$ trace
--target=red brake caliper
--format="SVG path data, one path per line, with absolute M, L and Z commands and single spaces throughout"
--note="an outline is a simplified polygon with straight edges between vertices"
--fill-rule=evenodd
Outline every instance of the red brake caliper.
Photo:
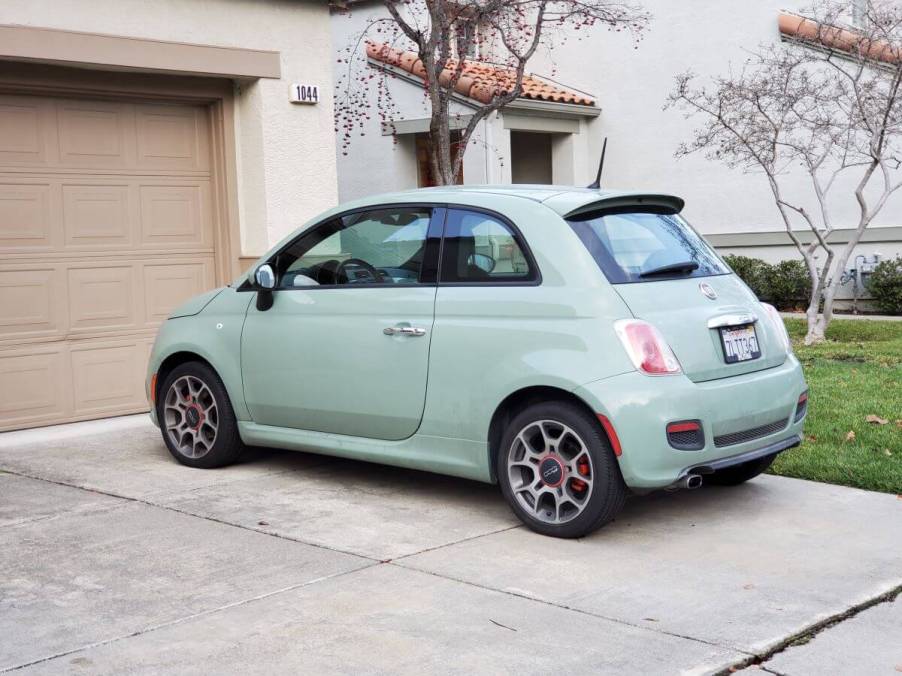
M 590 468 L 587 457 L 583 456 L 577 462 L 577 470 L 580 475 L 584 476 L 588 476 L 590 472 Z M 587 489 L 587 484 L 579 479 L 574 478 L 572 481 L 572 486 L 575 491 L 581 492 Z

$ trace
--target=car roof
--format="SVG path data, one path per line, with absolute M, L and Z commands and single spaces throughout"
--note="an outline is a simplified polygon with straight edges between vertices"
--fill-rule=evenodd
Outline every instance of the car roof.
M 421 200 L 428 201 L 464 201 L 470 204 L 479 204 L 489 207 L 493 196 L 507 196 L 529 200 L 546 206 L 562 216 L 571 216 L 603 208 L 627 206 L 650 206 L 663 207 L 678 212 L 682 210 L 685 201 L 674 195 L 638 191 L 608 190 L 567 186 L 517 184 L 513 185 L 467 185 L 431 187 L 372 196 L 359 201 L 360 205 Z

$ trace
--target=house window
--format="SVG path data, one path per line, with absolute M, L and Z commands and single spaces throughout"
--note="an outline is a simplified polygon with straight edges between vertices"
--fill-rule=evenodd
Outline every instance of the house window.
M 473 27 L 469 40 L 464 43 L 464 53 L 460 54 L 458 49 L 457 40 L 457 32 L 462 28 L 455 24 L 454 34 L 452 38 L 452 43 L 455 56 L 467 60 L 479 60 L 483 58 L 484 49 L 482 44 L 485 31 L 481 29 L 481 25 L 477 22 Z
M 439 181 L 434 177 L 429 159 L 432 144 L 428 133 L 419 133 L 415 135 L 415 148 L 417 164 L 418 183 L 418 187 L 431 187 L 439 185 Z M 451 153 L 453 158 L 460 144 L 460 131 L 451 131 Z M 463 168 L 462 165 L 455 180 L 455 184 L 463 184 Z
M 460 15 L 451 26 L 451 41 L 452 53 L 455 58 L 462 58 L 468 60 L 477 60 L 484 59 L 488 53 L 484 42 L 490 34 L 484 22 L 479 21 L 478 17 L 473 16 L 473 7 L 461 6 L 454 3 L 449 3 L 449 8 L 457 7 Z M 468 26 L 472 29 L 469 37 L 464 44 L 464 52 L 460 53 L 457 42 L 458 38 Z

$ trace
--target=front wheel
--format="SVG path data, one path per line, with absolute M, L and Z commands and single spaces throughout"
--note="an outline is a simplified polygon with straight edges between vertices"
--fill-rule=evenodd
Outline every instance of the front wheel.
M 167 375 L 159 392 L 157 407 L 157 417 L 164 440 L 169 452 L 181 463 L 196 468 L 213 468 L 229 464 L 237 460 L 244 447 L 238 432 L 236 419 L 225 388 L 217 374 L 208 365 L 198 362 L 189 362 L 178 366 Z
M 597 421 L 579 407 L 562 402 L 548 402 L 530 406 L 514 418 L 506 429 L 498 454 L 496 470 L 502 492 L 515 514 L 532 530 L 550 536 L 572 538 L 584 536 L 614 519 L 623 507 L 627 493 L 617 462 L 606 436 Z

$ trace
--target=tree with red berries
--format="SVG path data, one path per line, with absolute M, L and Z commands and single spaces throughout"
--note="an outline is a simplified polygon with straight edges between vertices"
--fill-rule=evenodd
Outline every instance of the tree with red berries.
M 389 70 L 375 71 L 367 66 L 366 48 L 409 50 L 417 55 L 424 93 L 430 111 L 429 158 L 431 172 L 438 184 L 451 185 L 460 173 L 464 154 L 479 123 L 520 96 L 527 64 L 539 48 L 551 48 L 557 41 L 601 27 L 616 31 L 629 31 L 637 40 L 649 22 L 649 15 L 637 5 L 609 0 L 383 0 L 387 12 L 385 16 L 372 19 L 347 47 L 339 60 L 348 65 L 345 75 L 338 77 L 335 114 L 337 131 L 342 135 L 342 146 L 346 149 L 356 133 L 362 133 L 375 108 L 381 121 L 389 126 L 395 109 L 387 83 L 392 74 Z M 453 115 L 451 105 L 457 86 L 464 74 L 467 56 L 474 53 L 496 66 L 503 76 L 493 80 L 479 98 L 467 102 L 474 109 L 460 129 L 458 141 L 452 142 L 451 131 Z

